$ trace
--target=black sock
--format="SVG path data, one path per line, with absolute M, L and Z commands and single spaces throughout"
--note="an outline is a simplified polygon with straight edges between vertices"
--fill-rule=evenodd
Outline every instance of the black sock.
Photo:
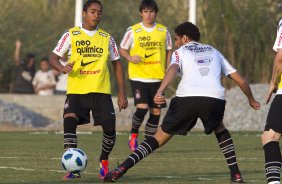
M 73 117 L 68 117 L 64 118 L 64 149 L 67 150 L 69 148 L 77 148 L 77 134 L 76 136 L 77 120 Z
M 141 125 L 148 110 L 149 109 L 145 109 L 137 108 L 136 112 L 133 114 L 132 121 L 132 126 L 131 133 L 135 133 L 137 134 Z
M 125 161 L 119 166 L 122 166 L 127 170 L 134 166 L 136 164 L 145 157 L 152 153 L 153 151 L 159 147 L 159 145 L 157 141 L 154 137 L 150 137 L 147 139 L 139 145 L 139 146 Z
M 156 115 L 150 114 L 149 118 L 145 126 L 145 139 L 147 139 L 149 137 L 153 136 L 156 132 L 158 127 L 160 116 L 161 115 Z
M 114 131 L 112 132 L 103 132 L 102 145 L 102 151 L 100 157 L 100 163 L 103 160 L 108 160 L 109 155 L 111 152 L 114 146 L 116 139 L 116 132 Z
M 233 141 L 229 132 L 226 128 L 225 130 L 217 134 L 216 135 L 217 141 L 218 139 L 219 146 L 222 151 L 223 154 L 226 159 L 227 164 L 230 170 L 231 176 L 233 176 L 236 174 L 240 173 L 237 162 L 236 158 L 235 149 L 234 144 L 233 146 Z
M 279 142 L 273 141 L 271 141 L 263 146 L 265 155 L 265 170 L 267 181 L 268 183 L 274 181 L 280 181 L 281 160 L 281 154 L 279 144 Z

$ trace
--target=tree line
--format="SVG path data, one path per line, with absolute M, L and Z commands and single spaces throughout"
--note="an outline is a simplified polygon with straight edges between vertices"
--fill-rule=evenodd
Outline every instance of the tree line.
M 197 25 L 201 32 L 201 42 L 209 44 L 219 49 L 234 66 L 247 78 L 250 83 L 267 83 L 271 76 L 273 59 L 275 54 L 272 48 L 276 35 L 277 24 L 282 15 L 282 3 L 278 0 L 197 0 Z M 74 22 L 74 18 L 75 0 L 23 0 L 19 1 L 13 0 L 0 0 L 0 34 L 2 37 L 0 40 L 0 92 L 7 93 L 12 90 L 15 64 L 14 66 L 14 52 L 16 39 L 21 39 L 23 43 L 21 55 L 22 59 L 27 52 L 33 52 L 36 56 L 36 61 L 38 61 L 43 57 L 48 56 L 56 44 L 59 38 L 64 31 L 73 26 Z M 140 17 L 138 7 L 141 0 L 101 0 L 103 7 L 103 15 L 102 20 L 99 26 L 111 34 L 119 45 L 123 35 L 128 27 L 140 21 Z M 159 10 L 157 21 L 167 26 L 171 33 L 173 40 L 174 34 L 174 28 L 179 24 L 188 20 L 188 0 L 156 0 L 159 6 Z M 169 87 L 168 95 L 174 94 L 176 82 Z M 225 78 L 223 82 L 229 88 L 233 86 L 233 82 Z M 122 58 L 122 62 L 126 71 L 125 75 L 127 80 L 127 62 Z M 115 95 L 116 89 L 115 80 L 112 80 L 113 95 Z M 131 94 L 129 84 L 127 87 L 128 94 Z

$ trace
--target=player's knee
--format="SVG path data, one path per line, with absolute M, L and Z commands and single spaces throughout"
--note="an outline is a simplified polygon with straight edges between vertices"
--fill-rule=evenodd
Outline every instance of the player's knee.
M 68 114 L 64 114 L 64 117 L 63 115 L 64 119 L 69 117 L 72 118 L 73 118 L 77 119 L 77 115 L 74 113 L 66 113 Z
M 103 133 L 107 135 L 112 136 L 114 135 L 115 137 L 116 131 L 116 127 L 115 123 L 116 125 L 115 119 L 110 119 L 106 120 L 105 119 L 102 123 L 101 121 L 102 130 L 103 128 Z
M 144 119 L 145 116 L 148 111 L 148 109 L 138 108 L 137 109 L 134 114 L 138 119 Z
M 156 115 L 160 116 L 161 114 L 161 109 L 155 108 L 150 108 L 150 114 Z
M 159 128 L 155 134 L 154 137 L 157 141 L 160 147 L 164 145 L 172 136 L 171 134 L 168 134 L 163 131 L 162 128 Z
M 281 136 L 281 134 L 276 132 L 271 129 L 267 131 L 264 131 L 261 137 L 262 144 L 264 145 L 268 143 L 269 142 L 274 141 L 278 142 Z

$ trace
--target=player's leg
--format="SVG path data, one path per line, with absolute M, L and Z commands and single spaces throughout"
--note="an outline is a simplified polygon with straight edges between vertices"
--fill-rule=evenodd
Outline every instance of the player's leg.
M 64 119 L 63 123 L 64 129 L 64 147 L 65 151 L 69 148 L 77 148 L 77 138 L 76 131 L 79 120 L 78 116 L 77 115 L 79 112 L 80 111 L 76 108 L 80 105 L 77 102 L 79 101 L 77 96 L 73 95 L 68 95 L 66 101 L 65 99 L 64 114 Z M 66 180 L 71 179 L 81 178 L 80 177 L 80 173 L 78 172 L 69 172 L 62 178 Z
M 150 112 L 149 119 L 148 118 L 147 122 L 145 126 L 145 139 L 147 139 L 149 137 L 155 136 L 154 135 L 157 131 L 159 123 L 161 113 L 161 109 L 157 108 L 150 108 Z
M 132 167 L 155 150 L 166 143 L 172 136 L 171 134 L 167 134 L 160 128 L 153 137 L 150 137 L 140 144 L 138 148 L 121 164 L 115 169 L 106 175 L 104 179 L 105 182 L 112 182 L 117 180 L 124 175 L 127 171 L 129 169 Z
M 109 171 L 108 167 L 109 165 L 109 156 L 115 144 L 116 138 L 116 120 L 115 113 L 111 97 L 110 95 L 102 94 L 93 94 L 94 102 L 92 113 L 94 120 L 94 125 L 101 125 L 103 131 L 102 140 L 102 148 L 99 160 L 100 167 L 99 172 L 99 178 L 103 179 L 103 178 Z
M 138 146 L 138 135 L 140 126 L 141 126 L 145 116 L 148 111 L 148 96 L 147 92 L 146 87 L 147 84 L 142 82 L 136 81 L 131 81 L 133 80 L 130 81 L 134 100 L 134 105 L 136 106 L 136 110 L 132 118 L 132 126 L 129 138 L 128 144 L 131 151 L 134 151 Z
M 268 184 L 280 184 L 280 180 L 281 160 L 281 153 L 279 144 L 279 140 L 281 136 L 281 134 L 276 132 L 271 129 L 267 131 L 265 131 L 263 132 L 262 137 L 262 141 L 265 157 L 265 171 Z
M 270 107 L 268 114 L 264 131 L 262 135 L 262 141 L 265 157 L 265 171 L 266 177 L 268 184 L 280 184 L 280 180 L 281 160 L 281 153 L 279 144 L 279 140 L 281 136 L 282 130 L 282 116 L 281 112 L 282 104 L 282 95 L 276 95 Z
M 221 123 L 221 124 L 214 132 L 216 136 L 219 146 L 225 158 L 230 171 L 231 179 L 234 182 L 244 183 L 238 166 L 236 156 L 235 149 L 232 138 L 228 130 L 224 127 L 223 123 Z
M 153 83 L 148 83 L 147 86 L 148 95 L 149 101 L 148 101 L 150 112 L 149 118 L 145 126 L 145 139 L 149 137 L 154 135 L 156 133 L 159 123 L 161 112 L 161 108 L 162 108 L 166 107 L 166 103 L 165 103 L 161 105 L 154 103 L 154 97 L 157 92 L 158 88 L 159 89 L 161 82 L 155 82 Z

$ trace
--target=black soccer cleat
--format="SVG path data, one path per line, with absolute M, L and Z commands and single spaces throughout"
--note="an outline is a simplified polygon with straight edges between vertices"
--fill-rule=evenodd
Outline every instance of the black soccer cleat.
M 125 171 L 127 171 L 125 167 L 121 166 L 116 168 L 112 171 L 111 171 L 107 174 L 106 175 L 103 180 L 105 182 L 115 182 L 127 172 Z
M 231 176 L 231 182 L 236 183 L 244 183 L 243 179 L 240 173 L 238 173 Z

